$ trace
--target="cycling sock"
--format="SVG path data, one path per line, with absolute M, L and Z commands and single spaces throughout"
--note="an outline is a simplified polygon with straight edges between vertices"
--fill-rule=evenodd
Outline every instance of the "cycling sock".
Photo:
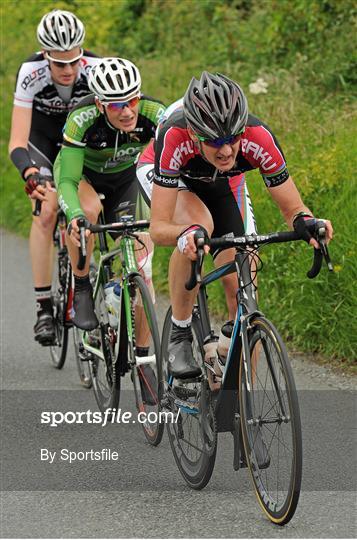
M 137 345 L 136 350 L 136 356 L 141 357 L 143 357 L 148 356 L 149 352 L 149 347 L 138 347 Z
M 46 287 L 35 287 L 35 291 L 36 307 L 37 315 L 44 313 L 48 313 L 52 314 L 52 306 L 51 289 L 51 285 Z
M 89 278 L 89 273 L 85 276 L 81 277 L 74 275 L 75 290 L 78 291 L 87 291 L 91 289 L 91 286 Z
M 177 326 L 173 321 L 170 339 L 171 344 L 172 343 L 177 343 L 181 342 L 185 340 L 190 340 L 188 341 L 192 342 L 193 338 L 191 325 L 184 327 Z
M 171 319 L 174 325 L 181 328 L 186 328 L 191 326 L 192 318 L 192 316 L 185 320 L 179 320 L 175 319 L 172 315 Z

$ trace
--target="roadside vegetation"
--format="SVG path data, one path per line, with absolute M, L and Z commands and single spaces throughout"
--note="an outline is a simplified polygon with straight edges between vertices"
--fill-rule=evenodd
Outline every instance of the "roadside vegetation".
M 305 278 L 313 255 L 305 244 L 266 248 L 260 252 L 264 267 L 259 275 L 261 308 L 275 323 L 292 347 L 338 360 L 352 367 L 356 357 L 356 239 L 355 226 L 356 204 L 356 103 L 354 94 L 356 69 L 354 41 L 356 17 L 353 0 L 195 0 L 124 0 L 40 2 L 29 0 L 7 2 L 2 5 L 1 122 L 1 224 L 26 236 L 30 222 L 29 204 L 23 192 L 23 185 L 7 156 L 7 147 L 15 76 L 20 63 L 38 48 L 35 31 L 41 16 L 54 7 L 72 10 L 85 22 L 87 31 L 86 47 L 99 54 L 128 57 L 138 65 L 142 73 L 144 93 L 160 98 L 168 104 L 182 96 L 192 76 L 199 76 L 202 70 L 219 71 L 237 80 L 246 92 L 251 110 L 272 128 L 284 150 L 289 169 L 306 203 L 316 215 L 331 219 L 336 233 L 331 252 L 336 272 L 330 276 L 325 268 L 315 281 Z M 260 232 L 268 232 L 285 227 L 282 217 L 270 198 L 258 172 L 246 175 Z M 155 259 L 155 282 L 158 289 L 167 291 L 166 277 L 169 249 L 157 249 Z M 212 305 L 218 314 L 225 316 L 223 292 L 218 285 L 211 293 Z

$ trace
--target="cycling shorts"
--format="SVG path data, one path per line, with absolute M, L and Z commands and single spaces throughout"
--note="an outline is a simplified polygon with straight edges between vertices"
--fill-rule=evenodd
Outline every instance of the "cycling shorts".
M 138 184 L 136 176 L 136 167 L 132 166 L 122 172 L 110 175 L 98 173 L 85 167 L 83 170 L 83 178 L 94 188 L 97 193 L 102 193 L 105 197 L 102 203 L 104 213 L 105 223 L 116 222 L 119 215 L 131 215 L 138 219 L 149 219 L 149 210 L 139 193 Z
M 215 182 L 205 182 L 181 177 L 178 184 L 178 191 L 189 191 L 195 193 L 208 209 L 212 215 L 214 226 L 212 237 L 233 236 L 256 233 L 256 224 L 252 206 L 244 174 L 241 174 L 226 180 L 218 180 Z M 154 165 L 142 163 L 138 165 L 137 174 L 142 194 L 146 203 L 150 205 L 154 173 Z

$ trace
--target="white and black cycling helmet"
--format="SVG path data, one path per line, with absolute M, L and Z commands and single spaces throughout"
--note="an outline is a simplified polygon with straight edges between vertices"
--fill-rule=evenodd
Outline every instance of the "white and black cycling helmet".
M 37 28 L 37 38 L 44 50 L 48 50 L 67 51 L 82 45 L 85 37 L 85 31 L 83 23 L 73 14 L 70 12 L 56 9 L 43 16 Z
M 141 80 L 140 74 L 138 69 L 133 63 L 128 60 L 120 58 L 111 58 L 103 58 L 98 64 L 91 68 L 88 79 L 88 84 L 90 89 L 102 103 L 115 102 L 125 102 L 135 97 L 140 96 Z
M 214 139 L 224 137 L 238 133 L 244 129 L 246 125 L 248 117 L 248 107 L 246 98 L 241 88 L 238 84 L 222 74 L 214 74 L 204 71 L 201 76 L 200 80 L 193 78 L 184 96 L 183 105 L 184 114 L 188 125 L 197 134 L 210 139 Z

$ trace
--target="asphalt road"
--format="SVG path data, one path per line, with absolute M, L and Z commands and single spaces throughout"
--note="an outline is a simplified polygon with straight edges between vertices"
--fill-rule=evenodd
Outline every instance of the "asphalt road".
M 304 468 L 302 492 L 297 511 L 289 525 L 280 529 L 266 520 L 256 501 L 247 470 L 234 472 L 232 466 L 232 440 L 229 434 L 220 435 L 216 465 L 211 481 L 202 492 L 194 492 L 186 486 L 176 467 L 166 434 L 159 448 L 152 448 L 146 443 L 139 425 L 83 428 L 78 425 L 54 428 L 40 426 L 40 413 L 44 410 L 80 411 L 97 410 L 92 392 L 80 387 L 71 348 L 63 371 L 57 371 L 51 365 L 48 351 L 36 345 L 33 339 L 34 305 L 27 241 L 8 233 L 1 233 L 1 382 L 2 386 L 1 499 L 1 536 L 9 538 L 74 538 L 163 537 L 275 538 L 356 538 L 356 397 L 352 380 L 336 376 L 300 357 L 292 360 L 299 390 L 304 442 Z M 50 464 L 40 459 L 40 448 L 84 450 L 108 448 L 119 453 L 120 461 L 111 462 Z M 134 410 L 134 401 L 130 386 L 126 381 L 121 406 L 124 410 Z

